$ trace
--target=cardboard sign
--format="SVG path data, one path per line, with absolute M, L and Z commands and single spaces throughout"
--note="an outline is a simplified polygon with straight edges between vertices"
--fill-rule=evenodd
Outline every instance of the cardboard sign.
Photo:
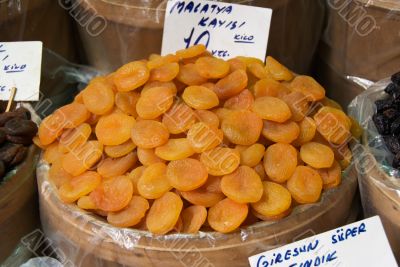
M 10 92 L 13 87 L 17 88 L 14 100 L 17 101 L 35 101 L 39 100 L 39 93 L 42 57 L 42 42 L 38 41 L 31 41 L 27 42 L 0 42 L 0 100 L 8 100 L 10 96 Z
M 162 54 L 165 55 L 198 44 L 204 44 L 207 48 L 214 56 L 226 59 L 232 58 L 236 56 L 246 56 L 258 58 L 264 61 L 265 59 L 269 34 L 272 13 L 271 9 L 220 2 L 196 0 L 190 1 L 169 0 L 167 5 L 162 46 Z
M 250 257 L 249 259 L 251 267 L 289 267 L 340 266 L 352 267 L 357 266 L 373 267 L 377 266 L 394 267 L 398 267 L 383 228 L 380 218 L 376 216 L 371 218 L 344 226 L 315 236 L 310 237 L 282 247 Z

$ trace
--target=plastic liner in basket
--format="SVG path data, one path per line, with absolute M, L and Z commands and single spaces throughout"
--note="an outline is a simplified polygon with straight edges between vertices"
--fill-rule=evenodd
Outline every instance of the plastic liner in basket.
M 200 232 L 196 234 L 182 234 L 154 235 L 146 231 L 127 228 L 117 228 L 107 223 L 105 219 L 92 213 L 81 210 L 74 204 L 65 204 L 60 200 L 55 187 L 48 178 L 49 166 L 43 161 L 38 165 L 37 173 L 40 201 L 41 219 L 44 231 L 58 255 L 61 262 L 66 266 L 105 266 L 175 266 L 248 266 L 247 257 L 346 224 L 351 213 L 353 200 L 357 186 L 357 180 L 354 165 L 350 166 L 343 174 L 342 184 L 337 188 L 325 191 L 319 203 L 295 207 L 289 216 L 276 222 L 261 222 L 245 227 L 234 233 L 224 234 L 213 232 Z
M 359 185 L 364 212 L 366 217 L 377 215 L 381 217 L 388 238 L 398 263 L 400 263 L 400 238 L 399 234 L 400 230 L 400 172 L 390 166 L 393 156 L 384 143 L 382 138 L 378 133 L 374 123 L 372 117 L 376 110 L 374 102 L 387 96 L 384 90 L 390 82 L 389 77 L 374 84 L 363 93 L 354 99 L 349 107 L 349 114 L 359 121 L 364 128 L 364 132 L 362 140 L 363 145 L 353 150 L 354 159 L 358 174 Z

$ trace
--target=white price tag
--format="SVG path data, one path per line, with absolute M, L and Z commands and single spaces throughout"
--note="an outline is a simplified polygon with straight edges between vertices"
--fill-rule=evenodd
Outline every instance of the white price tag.
M 40 78 L 41 74 L 42 52 L 42 42 L 38 41 L 30 41 L 26 42 L 0 42 L 0 100 L 8 100 L 10 96 L 10 92 L 13 87 L 17 88 L 16 94 L 14 100 L 17 101 L 35 101 L 39 100 Z
M 187 47 L 203 43 L 214 56 L 226 59 L 232 58 L 236 56 L 246 56 L 258 58 L 263 61 L 265 60 L 270 27 L 272 13 L 271 9 L 249 6 L 219 2 L 198 0 L 189 1 L 169 0 L 167 6 L 164 27 L 164 32 L 162 46 L 162 54 L 165 55 Z
M 376 216 L 371 218 L 344 226 L 288 245 L 250 257 L 249 259 L 251 267 L 304 267 L 325 266 L 338 267 L 336 266 L 351 267 L 357 266 L 372 267 L 382 266 L 389 267 L 398 267 L 383 228 L 380 218 Z

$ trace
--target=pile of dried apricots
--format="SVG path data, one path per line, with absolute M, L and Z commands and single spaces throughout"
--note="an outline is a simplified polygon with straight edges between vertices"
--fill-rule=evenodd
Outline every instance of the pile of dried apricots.
M 147 60 L 130 62 L 109 75 L 93 79 L 71 104 L 61 107 L 41 122 L 35 143 L 44 149 L 43 159 L 50 164 L 49 178 L 57 188 L 60 199 L 66 203 L 77 203 L 78 207 L 104 216 L 110 224 L 120 227 L 133 227 L 164 235 L 172 231 L 191 233 L 209 229 L 224 233 L 232 232 L 242 225 L 248 225 L 260 220 L 277 220 L 288 215 L 294 206 L 319 201 L 322 191 L 338 186 L 341 181 L 341 172 L 351 162 L 351 153 L 347 145 L 355 124 L 335 102 L 325 97 L 325 90 L 310 76 L 297 76 L 270 56 L 265 63 L 255 58 L 239 57 L 225 61 L 211 56 L 201 44 L 166 56 L 153 55 Z

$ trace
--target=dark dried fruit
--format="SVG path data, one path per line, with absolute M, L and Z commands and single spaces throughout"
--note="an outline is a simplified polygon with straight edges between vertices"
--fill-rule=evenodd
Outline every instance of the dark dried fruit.
M 22 119 L 23 118 L 27 120 L 31 120 L 31 115 L 28 109 L 27 109 L 23 107 L 20 107 L 18 108 L 13 112 L 19 114 L 19 117 L 20 115 Z
M 400 86 L 396 84 L 392 83 L 390 83 L 385 89 L 384 91 L 388 94 L 392 96 L 392 97 L 396 99 L 397 98 L 400 96 Z
M 1 182 L 1 178 L 5 175 L 6 171 L 6 167 L 3 161 L 1 159 L 0 162 L 0 180 Z
M 23 146 L 19 148 L 16 154 L 10 163 L 10 166 L 14 166 L 20 163 L 25 159 L 28 149 L 28 148 Z
M 10 120 L 6 123 L 4 127 L 7 135 L 27 136 L 32 137 L 36 134 L 37 130 L 38 129 L 36 124 L 32 121 L 20 118 L 17 117 Z
M 387 119 L 383 114 L 374 114 L 372 118 L 378 131 L 381 135 L 385 135 L 390 134 L 390 124 Z
M 396 118 L 400 117 L 400 111 L 397 110 L 393 108 L 392 108 L 385 110 L 383 113 L 383 114 L 387 119 L 390 123 L 394 121 Z
M 3 128 L 0 128 L 0 145 L 4 143 L 6 140 L 6 134 Z
M 387 109 L 392 108 L 393 104 L 393 99 L 381 99 L 383 100 L 379 100 L 375 101 L 376 109 L 377 107 L 377 112 L 380 113 Z
M 6 137 L 7 141 L 8 141 L 15 144 L 29 145 L 32 144 L 32 137 L 30 136 L 22 136 L 10 135 L 6 135 Z
M 399 117 L 395 119 L 393 123 L 392 121 L 391 128 L 391 134 L 397 136 L 399 136 L 400 134 L 400 117 Z
M 7 165 L 13 160 L 18 151 L 22 146 L 21 144 L 15 144 L 7 143 L 1 147 L 0 150 L 0 160 L 1 160 Z
M 391 80 L 393 83 L 399 86 L 400 86 L 400 71 L 392 75 Z
M 398 154 L 396 153 L 400 152 L 400 143 L 397 137 L 390 135 L 386 136 L 383 136 L 385 143 L 388 148 L 393 154 Z

